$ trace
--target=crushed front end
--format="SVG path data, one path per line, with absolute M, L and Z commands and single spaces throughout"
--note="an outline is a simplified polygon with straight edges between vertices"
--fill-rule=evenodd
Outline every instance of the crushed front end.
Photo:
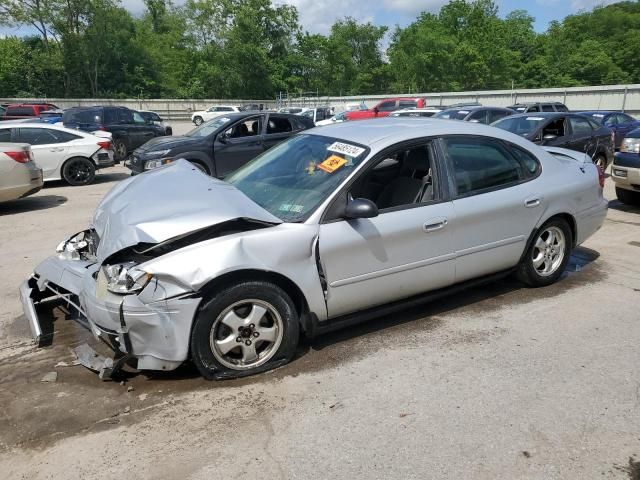
M 39 309 L 54 300 L 61 300 L 77 311 L 79 323 L 88 328 L 96 338 L 103 341 L 113 352 L 113 358 L 98 359 L 84 345 L 75 353 L 83 365 L 99 372 L 102 378 L 108 378 L 127 362 L 135 364 L 138 369 L 173 370 L 187 359 L 191 324 L 201 299 L 187 286 L 176 284 L 171 278 L 148 274 L 134 261 L 112 263 L 108 258 L 102 265 L 97 259 L 96 252 L 100 240 L 94 230 L 88 230 L 77 234 L 58 246 L 56 255 L 48 258 L 36 267 L 32 276 L 21 285 L 20 294 L 24 312 L 29 323 L 34 340 L 41 347 L 51 339 L 52 332 L 43 327 L 38 314 Z

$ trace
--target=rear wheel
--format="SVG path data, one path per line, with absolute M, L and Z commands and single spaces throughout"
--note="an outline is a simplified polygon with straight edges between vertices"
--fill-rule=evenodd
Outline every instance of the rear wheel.
M 616 187 L 616 195 L 619 201 L 625 204 L 636 205 L 640 204 L 640 192 L 636 192 Z
M 198 116 L 196 116 L 193 120 L 196 126 L 200 126 L 203 122 L 203 121 L 202 117 Z
M 209 300 L 205 300 L 195 320 L 191 336 L 191 355 L 194 363 L 204 377 L 208 379 L 220 379 L 246 376 L 272 369 L 289 362 L 293 356 L 298 343 L 299 331 L 298 314 L 290 297 L 279 287 L 268 282 L 258 281 L 248 281 L 237 283 L 213 294 Z
M 66 161 L 62 169 L 62 178 L 68 183 L 73 186 L 77 186 L 86 185 L 92 183 L 95 177 L 95 170 L 96 170 L 94 162 L 84 157 L 75 157 Z
M 113 141 L 114 157 L 116 161 L 120 161 L 126 159 L 128 153 L 128 149 L 123 139 L 117 139 Z
M 571 229 L 565 220 L 561 218 L 554 218 L 545 223 L 537 232 L 518 268 L 517 275 L 520 280 L 531 287 L 540 287 L 553 284 L 560 278 L 569 260 L 573 242 Z

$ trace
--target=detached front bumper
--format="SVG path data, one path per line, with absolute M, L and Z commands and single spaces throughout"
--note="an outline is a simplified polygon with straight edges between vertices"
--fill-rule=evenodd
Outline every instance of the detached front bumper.
M 102 340 L 113 349 L 115 360 L 134 359 L 141 370 L 173 370 L 188 358 L 189 338 L 193 319 L 201 299 L 169 282 L 153 279 L 139 294 L 121 295 L 111 293 L 97 282 L 99 264 L 76 260 L 67 260 L 54 255 L 36 267 L 32 276 L 20 286 L 20 295 L 24 312 L 29 324 L 33 338 L 39 346 L 43 345 L 53 333 L 45 331 L 38 315 L 39 306 L 44 306 L 49 300 L 62 299 L 79 313 L 79 323 L 88 328 L 96 338 Z

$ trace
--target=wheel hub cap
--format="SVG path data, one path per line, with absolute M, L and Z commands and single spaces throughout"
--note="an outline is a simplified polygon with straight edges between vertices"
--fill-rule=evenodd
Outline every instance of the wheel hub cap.
M 533 265 L 538 274 L 542 276 L 549 276 L 554 274 L 562 264 L 565 255 L 566 239 L 563 231 L 557 227 L 551 226 L 540 233 L 534 245 L 532 256 Z

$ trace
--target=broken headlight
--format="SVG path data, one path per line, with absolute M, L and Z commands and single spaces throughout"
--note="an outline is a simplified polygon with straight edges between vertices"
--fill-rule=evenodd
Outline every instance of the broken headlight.
M 149 282 L 152 277 L 152 275 L 136 267 L 135 263 L 126 263 L 103 266 L 103 272 L 107 281 L 107 288 L 110 292 L 118 294 L 128 294 L 135 293 L 142 290 Z

